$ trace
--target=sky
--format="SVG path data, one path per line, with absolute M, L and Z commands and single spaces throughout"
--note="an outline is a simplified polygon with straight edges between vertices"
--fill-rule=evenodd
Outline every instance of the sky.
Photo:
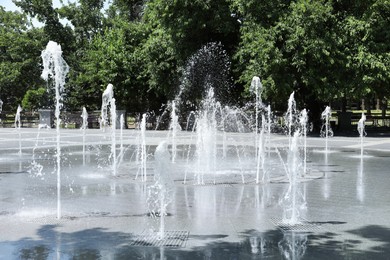
M 20 10 L 19 8 L 15 6 L 15 4 L 11 1 L 13 0 L 0 0 L 0 5 L 4 7 L 5 7 L 6 12 L 7 11 L 11 11 Z M 60 1 L 58 0 L 53 0 L 54 6 L 55 7 L 60 7 L 61 5 Z M 73 2 L 72 0 L 71 2 Z
M 16 11 L 16 10 L 20 11 L 20 8 L 17 7 L 12 1 L 13 0 L 0 0 L 0 5 L 4 7 L 6 11 Z M 52 0 L 53 2 L 54 8 L 61 7 L 62 5 L 60 2 L 60 0 Z M 34 18 L 33 20 L 32 18 L 32 22 L 35 27 L 39 27 L 43 26 L 43 24 L 39 22 Z M 109 5 L 110 1 L 111 0 L 105 0 L 105 3 L 103 9 L 107 9 Z M 70 24 L 70 22 L 66 19 L 61 19 L 60 21 L 64 24 Z M 66 0 L 64 1 L 63 1 L 65 5 L 69 2 L 76 2 L 77 4 L 77 0 Z
M 4 7 L 6 11 L 21 11 L 20 8 L 15 5 L 12 1 L 13 0 L 0 0 L 0 5 Z M 32 22 L 35 27 L 40 27 L 44 25 L 38 21 L 36 21 L 38 20 L 34 18 L 33 17 Z M 59 0 L 53 0 L 53 4 L 56 9 L 56 7 L 60 7 L 62 6 Z M 69 23 L 69 21 L 60 19 L 62 23 Z M 76 0 L 74 0 L 69 1 L 72 2 Z

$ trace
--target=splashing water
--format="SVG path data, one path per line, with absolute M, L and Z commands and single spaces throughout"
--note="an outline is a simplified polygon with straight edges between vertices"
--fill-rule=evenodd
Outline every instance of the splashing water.
M 120 125 L 120 149 L 119 160 L 119 164 L 121 164 L 123 160 L 124 152 L 123 134 L 123 130 L 125 126 L 124 114 L 121 114 L 120 117 L 120 121 L 119 119 Z
M 288 134 L 289 142 L 289 147 L 291 147 L 291 140 L 293 128 L 295 124 L 296 118 L 296 103 L 294 97 L 294 92 L 292 92 L 288 100 L 288 108 L 285 117 L 285 119 L 287 123 Z
M 299 180 L 298 182 L 299 173 L 301 169 L 299 151 L 298 143 L 298 139 L 300 135 L 300 131 L 296 131 L 293 136 L 291 146 L 288 153 L 288 169 L 289 187 L 282 200 L 282 204 L 284 204 L 283 211 L 283 218 L 282 223 L 290 225 L 295 225 L 300 223 L 300 218 L 302 210 L 306 208 L 306 200 L 301 191 Z
M 271 134 L 272 118 L 272 114 L 271 107 L 272 106 L 268 105 L 266 110 L 267 112 L 267 143 L 268 147 L 270 147 L 271 147 Z M 268 154 L 270 157 L 270 149 L 268 148 Z
M 202 111 L 197 121 L 196 131 L 197 137 L 196 149 L 197 163 L 197 169 L 196 173 L 197 184 L 204 184 L 204 173 L 214 173 L 214 183 L 215 181 L 215 175 L 217 147 L 217 129 L 216 112 L 220 106 L 219 102 L 215 101 L 213 88 L 210 88 L 206 98 L 203 104 Z
M 321 137 L 324 137 L 325 139 L 325 151 L 327 154 L 328 150 L 328 139 L 329 137 L 333 137 L 333 132 L 330 123 L 331 113 L 331 109 L 328 105 L 321 114 L 321 118 L 323 121 L 324 122 L 321 129 Z
M 22 109 L 20 105 L 19 105 L 17 109 L 17 111 L 15 117 L 15 129 L 17 130 L 19 138 L 19 155 L 23 154 L 22 153 L 21 136 L 20 127 L 21 129 L 21 119 L 20 114 L 22 111 Z
M 86 162 L 85 158 L 86 154 L 85 147 L 86 130 L 88 126 L 88 115 L 87 111 L 85 107 L 83 107 L 81 116 L 82 118 L 82 125 L 81 127 L 83 135 L 83 164 L 84 166 Z
M 261 94 L 263 90 L 263 87 L 260 78 L 256 76 L 255 75 L 252 79 L 250 87 L 250 92 L 254 93 L 255 95 L 255 146 L 256 152 L 258 151 L 258 147 L 257 147 L 259 143 L 258 139 L 259 125 L 259 113 L 260 107 L 262 103 Z
M 66 76 L 69 71 L 69 67 L 65 61 L 62 57 L 62 53 L 61 46 L 55 42 L 49 41 L 45 50 L 43 50 L 41 55 L 44 69 L 43 69 L 41 77 L 48 82 L 54 79 L 55 97 L 56 104 L 55 107 L 56 127 L 57 139 L 56 153 L 57 161 L 57 218 L 60 219 L 61 217 L 61 184 L 60 171 L 61 159 L 60 136 L 60 110 L 62 107 L 62 102 L 65 82 Z
M 172 136 L 171 134 L 172 155 L 172 162 L 175 162 L 176 158 L 177 149 L 176 140 L 177 131 L 180 130 L 181 130 L 181 128 L 178 121 L 178 116 L 176 112 L 176 106 L 175 101 L 172 101 L 171 107 L 171 123 L 169 128 L 171 132 Z
M 112 101 L 114 97 L 113 86 L 112 84 L 108 84 L 102 95 L 102 105 L 101 110 L 100 125 L 100 129 L 106 130 L 105 129 L 105 127 L 107 127 L 109 122 L 108 121 L 108 111 L 109 109 L 112 110 Z
M 364 145 L 364 137 L 366 136 L 365 125 L 366 117 L 364 113 L 362 113 L 362 115 L 358 122 L 357 129 L 359 133 L 360 138 L 361 150 L 361 157 L 363 157 Z
M 112 98 L 110 103 L 111 103 L 110 113 L 111 115 L 111 152 L 110 157 L 112 161 L 112 167 L 113 175 L 116 176 L 117 172 L 117 166 L 116 147 L 116 120 L 117 116 L 116 113 L 116 109 L 115 98 Z
M 290 232 L 286 232 L 283 234 L 283 238 L 278 244 L 279 249 L 283 259 L 296 260 L 303 259 L 304 256 L 306 252 L 308 242 L 307 235 L 308 234 L 302 233 L 298 233 L 291 231 Z
M 260 169 L 262 169 L 263 173 L 262 181 L 264 182 L 268 182 L 270 180 L 269 179 L 267 171 L 264 166 L 265 166 L 265 142 L 264 138 L 265 128 L 265 117 L 266 116 L 262 115 L 262 126 L 260 131 L 258 148 L 257 157 L 256 177 L 256 183 L 260 183 L 259 182 Z
M 307 137 L 308 117 L 306 109 L 303 109 L 300 114 L 299 121 L 302 133 L 302 134 L 304 141 L 304 145 L 303 143 L 304 148 L 303 155 L 304 153 L 303 166 L 303 176 L 305 176 L 307 172 Z
M 167 145 L 166 141 L 162 141 L 157 147 L 154 155 L 156 164 L 155 169 L 155 178 L 156 182 L 148 188 L 148 196 L 147 201 L 150 213 L 153 218 L 160 216 L 160 222 L 158 235 L 159 239 L 164 239 L 165 227 L 165 217 L 167 214 L 167 207 L 170 203 L 172 199 L 172 194 L 174 186 L 173 180 L 171 178 L 169 173 L 171 169 L 170 156 Z
M 146 169 L 147 156 L 146 151 L 146 115 L 145 112 L 142 116 L 142 118 L 140 126 L 140 135 L 138 138 L 137 152 L 136 161 L 138 165 L 138 170 L 135 179 L 137 179 L 140 172 L 141 172 L 141 179 L 144 183 L 147 180 Z

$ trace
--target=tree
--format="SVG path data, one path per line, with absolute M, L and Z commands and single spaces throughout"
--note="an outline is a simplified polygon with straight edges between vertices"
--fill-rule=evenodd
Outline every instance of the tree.
M 184 61 L 204 45 L 210 42 L 220 42 L 230 54 L 235 49 L 238 39 L 239 23 L 232 13 L 230 7 L 230 1 L 226 0 L 200 1 L 184 0 L 170 1 L 158 0 L 148 1 L 145 11 L 145 22 L 149 24 L 154 28 L 163 28 L 171 37 L 175 48 L 182 59 L 181 62 Z
M 82 71 L 77 79 L 77 84 L 81 87 L 83 91 L 81 99 L 85 101 L 87 106 L 95 108 L 101 103 L 101 95 L 108 83 L 113 84 L 118 109 L 126 109 L 129 111 L 140 111 L 146 102 L 147 83 L 144 52 L 142 50 L 142 45 L 145 41 L 145 34 L 147 34 L 144 24 L 137 22 L 128 23 L 119 17 L 113 23 L 112 27 L 106 28 L 102 34 L 97 34 L 86 51 L 85 56 L 81 62 Z
M 40 77 L 40 54 L 46 40 L 42 29 L 29 29 L 26 15 L 18 12 L 6 12 L 3 7 L 0 7 L 0 98 L 4 103 L 3 110 L 15 110 L 22 100 L 24 95 L 28 89 L 35 89 L 45 84 Z
M 390 97 L 390 91 L 389 87 L 390 81 L 390 28 L 390 1 L 378 0 L 369 8 L 364 15 L 365 25 L 365 31 L 366 33 L 363 39 L 364 45 L 359 48 L 359 52 L 356 59 L 364 72 L 362 81 L 367 85 L 371 87 L 371 91 L 378 95 L 380 97 Z
M 48 98 L 48 93 L 46 88 L 41 87 L 37 89 L 29 89 L 24 96 L 22 102 L 22 106 L 24 110 L 36 111 L 36 110 L 49 107 L 50 103 L 54 103 L 49 101 L 53 99 Z
M 62 55 L 67 56 L 76 51 L 76 49 L 73 31 L 71 27 L 67 25 L 65 26 L 61 23 L 59 14 L 58 9 L 54 8 L 53 5 L 52 0 L 14 0 L 15 5 L 19 7 L 28 15 L 32 17 L 36 17 L 38 21 L 44 23 L 43 30 L 48 39 L 56 42 L 61 45 L 64 54 Z
M 253 76 L 258 75 L 263 79 L 264 97 L 271 102 L 276 102 L 276 106 L 283 110 L 291 92 L 295 90 L 295 96 L 301 107 L 307 107 L 318 116 L 322 102 L 330 101 L 337 91 L 337 74 L 333 70 L 336 65 L 336 48 L 337 36 L 334 29 L 336 20 L 332 12 L 332 6 L 326 1 L 313 1 L 299 0 L 291 3 L 288 9 L 282 8 L 284 13 L 279 14 L 279 19 L 271 23 L 266 21 L 265 25 L 253 22 L 251 18 L 243 24 L 240 48 L 235 56 L 239 65 L 238 69 L 242 71 L 242 76 L 238 79 L 241 83 L 246 85 L 246 91 L 249 92 L 249 85 Z M 280 106 L 280 100 L 285 104 Z

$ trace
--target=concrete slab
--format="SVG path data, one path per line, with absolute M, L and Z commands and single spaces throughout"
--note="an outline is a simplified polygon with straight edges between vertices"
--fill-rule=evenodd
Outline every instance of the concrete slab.
M 171 165 L 172 177 L 175 181 L 172 201 L 168 206 L 165 227 L 167 231 L 179 231 L 188 232 L 188 239 L 179 247 L 137 246 L 132 242 L 142 234 L 158 230 L 159 218 L 153 220 L 148 212 L 147 200 L 149 188 L 153 183 L 154 153 L 155 146 L 162 140 L 169 140 L 169 131 L 147 131 L 148 159 L 147 165 L 148 181 L 135 180 L 138 170 L 135 154 L 139 136 L 137 130 L 125 130 L 121 141 L 117 132 L 116 145 L 119 156 L 121 143 L 125 151 L 118 167 L 117 175 L 113 177 L 110 156 L 111 134 L 97 130 L 88 130 L 85 139 L 86 150 L 83 157 L 83 138 L 81 130 L 61 130 L 61 201 L 62 219 L 57 219 L 55 144 L 56 134 L 54 129 L 20 129 L 0 129 L 0 259 L 264 259 L 388 259 L 390 252 L 390 207 L 388 190 L 390 186 L 390 138 L 364 138 L 364 157 L 360 158 L 360 141 L 358 137 L 334 137 L 328 140 L 328 152 L 324 152 L 325 140 L 320 138 L 308 138 L 308 169 L 314 173 L 322 173 L 315 178 L 307 179 L 299 184 L 306 201 L 306 207 L 300 210 L 302 228 L 289 230 L 280 225 L 283 213 L 281 202 L 289 187 L 286 181 L 255 184 L 256 164 L 253 134 L 230 133 L 226 136 L 218 135 L 218 162 L 215 173 L 206 174 L 206 185 L 195 185 L 194 177 L 198 163 L 192 152 L 196 138 L 190 132 L 179 132 L 177 138 L 178 150 L 177 161 Z M 266 147 L 269 152 L 266 162 L 271 178 L 281 180 L 285 174 L 282 163 L 287 161 L 288 137 L 273 134 Z M 222 158 L 222 143 L 225 137 L 227 141 L 227 158 Z M 42 167 L 40 172 L 32 165 L 34 161 Z M 184 175 L 187 175 L 187 183 L 183 185 Z M 243 176 L 246 183 L 241 182 Z

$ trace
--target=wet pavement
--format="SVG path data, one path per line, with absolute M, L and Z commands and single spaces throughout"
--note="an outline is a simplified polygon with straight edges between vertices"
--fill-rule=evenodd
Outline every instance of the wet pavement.
M 139 164 L 135 159 L 139 133 L 133 130 L 124 130 L 122 142 L 118 130 L 116 146 L 118 156 L 123 146 L 123 157 L 119 158 L 117 174 L 113 176 L 110 156 L 111 134 L 97 130 L 88 130 L 85 139 L 85 151 L 83 155 L 83 138 L 81 130 L 61 130 L 61 219 L 57 219 L 57 190 L 55 148 L 56 136 L 55 130 L 38 129 L 0 129 L 0 259 L 357 259 L 389 259 L 390 253 L 390 138 L 364 138 L 364 157 L 360 156 L 360 141 L 358 137 L 334 137 L 328 140 L 328 152 L 324 150 L 325 142 L 322 138 L 308 137 L 307 176 L 299 181 L 299 185 L 306 202 L 300 210 L 300 223 L 294 226 L 282 224 L 283 206 L 281 202 L 289 188 L 283 167 L 287 160 L 287 137 L 272 134 L 270 142 L 266 143 L 267 153 L 265 166 L 270 175 L 270 183 L 255 183 L 256 163 L 253 147 L 254 135 L 230 133 L 226 136 L 218 136 L 220 140 L 227 140 L 227 156 L 222 158 L 222 145 L 218 146 L 218 157 L 215 174 L 205 174 L 205 183 L 198 185 L 194 173 L 199 165 L 192 150 L 197 139 L 189 132 L 178 133 L 177 161 L 171 164 L 171 174 L 175 184 L 165 221 L 165 240 L 158 239 L 159 217 L 151 218 L 147 204 L 148 194 L 153 183 L 154 148 L 162 140 L 169 139 L 169 133 L 164 131 L 147 131 L 148 156 L 147 167 L 147 182 L 135 178 L 139 172 Z

